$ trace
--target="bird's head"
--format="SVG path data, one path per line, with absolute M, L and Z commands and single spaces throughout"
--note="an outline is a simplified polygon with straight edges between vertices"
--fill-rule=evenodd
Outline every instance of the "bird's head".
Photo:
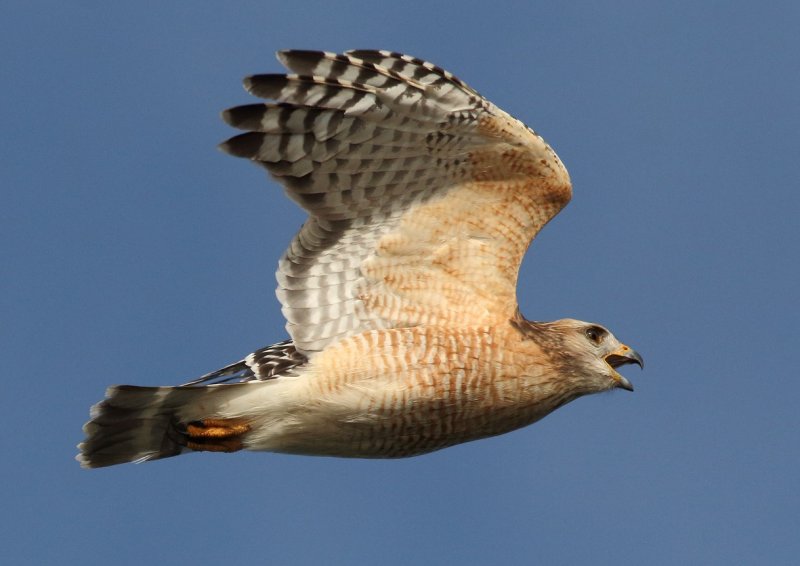
M 562 375 L 572 381 L 573 386 L 584 393 L 592 393 L 617 388 L 633 391 L 633 384 L 619 373 L 616 368 L 629 364 L 637 364 L 643 368 L 643 359 L 634 349 L 622 343 L 609 331 L 601 325 L 570 319 L 564 319 L 546 323 L 529 323 L 527 334 L 540 344 L 558 366 Z
M 629 364 L 637 364 L 643 369 L 643 358 L 632 348 L 622 343 L 608 330 L 601 325 L 570 319 L 564 319 L 552 323 L 563 337 L 564 360 L 572 369 L 573 376 L 583 381 L 591 390 L 600 391 L 617 388 L 633 391 L 633 386 L 630 381 L 617 372 L 617 368 Z

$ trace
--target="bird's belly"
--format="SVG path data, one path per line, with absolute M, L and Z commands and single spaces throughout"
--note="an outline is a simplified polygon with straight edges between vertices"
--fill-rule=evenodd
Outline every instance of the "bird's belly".
M 418 455 L 461 443 L 504 433 L 530 424 L 550 412 L 535 404 L 493 403 L 492 398 L 497 392 L 489 385 L 473 387 L 470 395 L 453 395 L 448 386 L 461 380 L 457 375 L 440 376 L 436 386 L 359 388 L 339 396 L 332 396 L 321 402 L 314 402 L 294 411 L 291 420 L 294 424 L 283 428 L 278 451 L 305 454 L 376 458 L 396 458 Z
M 392 337 L 391 360 L 382 359 L 380 353 L 367 345 L 361 350 L 354 344 L 344 344 L 335 357 L 327 356 L 314 360 L 310 373 L 299 381 L 293 399 L 287 403 L 285 416 L 271 425 L 257 447 L 253 441 L 250 448 L 293 453 L 350 457 L 394 458 L 417 455 L 460 443 L 504 433 L 535 422 L 563 403 L 551 400 L 546 390 L 530 386 L 530 376 L 520 376 L 520 356 L 511 356 L 515 351 L 506 349 L 500 357 L 492 346 L 497 337 L 481 328 L 471 333 L 461 332 L 458 337 L 432 335 L 432 329 L 382 331 Z M 527 361 L 526 372 L 530 375 L 533 366 Z

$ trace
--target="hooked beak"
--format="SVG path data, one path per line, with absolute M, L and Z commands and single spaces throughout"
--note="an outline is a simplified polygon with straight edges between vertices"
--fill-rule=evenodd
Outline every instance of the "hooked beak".
M 605 357 L 605 361 L 609 364 L 609 366 L 615 369 L 624 365 L 637 363 L 642 369 L 644 364 L 642 356 L 626 345 L 622 344 L 619 348 Z M 613 377 L 617 383 L 617 387 L 633 392 L 633 385 L 624 377 L 615 371 Z

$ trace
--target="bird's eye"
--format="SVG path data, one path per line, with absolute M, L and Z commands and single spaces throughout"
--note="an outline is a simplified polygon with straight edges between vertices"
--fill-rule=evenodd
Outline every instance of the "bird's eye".
M 589 340 L 595 344 L 599 344 L 602 340 L 605 334 L 605 330 L 599 327 L 595 326 L 591 326 L 586 328 L 584 332 L 586 336 Z

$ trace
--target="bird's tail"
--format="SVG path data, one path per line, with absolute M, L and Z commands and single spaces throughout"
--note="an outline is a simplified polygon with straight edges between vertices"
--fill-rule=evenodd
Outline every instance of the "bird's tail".
M 197 387 L 142 387 L 126 385 L 109 387 L 106 399 L 92 407 L 91 420 L 82 427 L 87 437 L 78 447 L 80 452 L 76 458 L 84 468 L 92 468 L 171 457 L 189 451 L 198 450 L 231 452 L 242 448 L 242 438 L 251 428 L 246 418 L 220 415 L 220 410 L 241 393 L 249 384 L 240 383 Z

